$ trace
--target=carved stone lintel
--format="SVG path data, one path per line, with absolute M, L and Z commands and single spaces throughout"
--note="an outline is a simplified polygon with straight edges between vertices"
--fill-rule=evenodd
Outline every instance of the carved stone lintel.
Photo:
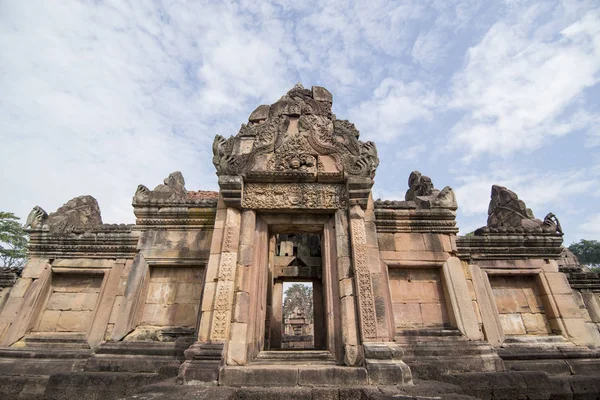
M 336 184 L 294 183 L 271 184 L 259 183 L 249 183 L 244 186 L 242 205 L 243 208 L 254 209 L 325 209 L 333 210 L 346 208 L 347 204 L 347 197 L 345 189 L 342 185 Z

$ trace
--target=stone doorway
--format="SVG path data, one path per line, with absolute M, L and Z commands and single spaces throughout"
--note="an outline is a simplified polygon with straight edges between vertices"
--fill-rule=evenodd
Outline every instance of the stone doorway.
M 272 279 L 268 296 L 270 300 L 270 313 L 267 313 L 265 350 L 323 350 L 327 349 L 326 340 L 322 274 L 323 266 L 321 247 L 321 233 L 276 233 L 274 237 L 273 257 L 270 267 L 270 271 Z

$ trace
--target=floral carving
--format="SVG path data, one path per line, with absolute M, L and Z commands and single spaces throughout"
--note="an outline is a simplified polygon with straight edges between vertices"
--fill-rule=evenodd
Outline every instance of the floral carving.
M 345 189 L 342 185 L 330 184 L 300 183 L 280 184 L 247 183 L 244 188 L 242 207 L 252 209 L 336 209 L 345 208 L 347 205 L 347 197 Z
M 357 280 L 359 303 L 359 308 L 362 328 L 365 338 L 376 338 L 377 336 L 375 307 L 373 299 L 372 285 L 370 275 L 366 247 L 366 236 L 363 221 L 358 219 L 352 219 L 351 224 L 352 240 L 355 269 Z

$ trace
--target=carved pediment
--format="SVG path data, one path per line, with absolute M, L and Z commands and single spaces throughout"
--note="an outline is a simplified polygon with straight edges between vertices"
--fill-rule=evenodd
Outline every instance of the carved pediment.
M 227 139 L 217 134 L 213 144 L 213 162 L 219 176 L 230 175 L 242 175 L 246 180 L 259 181 L 340 182 L 349 177 L 373 178 L 379 162 L 374 142 L 359 142 L 359 133 L 354 124 L 344 120 L 338 120 L 331 111 L 332 103 L 332 95 L 323 87 L 313 87 L 309 91 L 298 84 L 273 105 L 260 105 L 250 116 L 248 123 L 242 125 L 238 134 Z

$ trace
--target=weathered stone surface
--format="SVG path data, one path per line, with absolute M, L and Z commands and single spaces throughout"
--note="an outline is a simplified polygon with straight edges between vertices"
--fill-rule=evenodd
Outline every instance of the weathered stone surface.
M 45 222 L 47 223 L 52 234 L 64 234 L 76 231 L 83 231 L 88 230 L 98 225 L 102 224 L 100 209 L 97 201 L 93 196 L 86 195 L 74 198 L 70 200 L 62 206 L 55 212 L 50 214 Z
M 491 198 L 488 210 L 487 228 L 506 228 L 524 230 L 535 230 L 539 232 L 562 234 L 562 229 L 555 215 L 551 213 L 547 214 L 543 221 L 535 218 L 531 209 L 527 208 L 524 202 L 518 198 L 517 194 L 503 186 L 493 185 L 491 192 Z M 475 232 L 479 234 L 486 232 L 486 229 L 481 228 Z
M 298 84 L 277 102 L 269 107 L 263 105 L 253 112 L 248 123 L 242 126 L 237 136 L 226 139 L 218 134 L 213 144 L 213 162 L 219 175 L 252 175 L 264 177 L 268 176 L 297 181 L 316 181 L 321 172 L 326 181 L 329 174 L 333 174 L 328 179 L 343 179 L 343 174 L 335 172 L 325 172 L 327 168 L 318 166 L 317 158 L 322 155 L 334 155 L 338 169 L 343 169 L 345 175 L 373 178 L 379 162 L 374 144 L 370 142 L 363 143 L 358 140 L 359 132 L 349 121 L 335 119 L 331 113 L 332 95 L 325 89 L 318 86 L 309 91 Z M 253 140 L 245 151 L 239 150 L 249 138 Z M 266 158 L 266 163 L 259 161 Z
M 426 209 L 433 208 L 446 208 L 454 210 L 457 208 L 457 204 L 453 190 L 449 186 L 441 190 L 435 189 L 433 184 L 430 178 L 421 174 L 419 171 L 414 171 L 410 174 L 408 182 L 409 188 L 406 193 L 405 198 L 406 201 L 412 201 L 416 203 L 417 207 Z

